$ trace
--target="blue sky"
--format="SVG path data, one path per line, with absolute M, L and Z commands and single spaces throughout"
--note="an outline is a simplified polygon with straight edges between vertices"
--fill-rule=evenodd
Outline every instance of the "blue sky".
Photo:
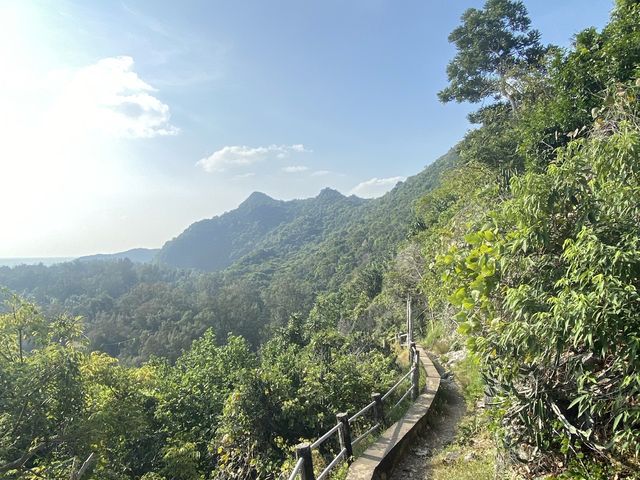
M 446 39 L 466 7 L 480 7 L 484 2 L 455 0 L 191 1 L 52 1 L 0 0 L 0 57 L 5 73 L 0 81 L 0 128 L 6 139 L 0 143 L 0 200 L 5 234 L 0 238 L 0 256 L 66 256 L 118 251 L 139 246 L 157 247 L 195 221 L 235 208 L 254 189 L 282 199 L 315 196 L 325 185 L 362 196 L 378 196 L 405 177 L 416 173 L 455 144 L 469 127 L 464 117 L 474 106 L 438 103 L 435 93 L 446 85 L 445 67 L 455 52 Z M 545 42 L 568 46 L 574 33 L 588 26 L 603 27 L 612 4 L 606 0 L 526 1 L 533 22 Z

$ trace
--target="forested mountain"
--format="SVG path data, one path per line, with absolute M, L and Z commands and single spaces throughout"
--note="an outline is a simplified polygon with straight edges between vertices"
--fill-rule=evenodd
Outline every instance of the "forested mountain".
M 396 251 L 398 244 L 404 240 L 414 226 L 413 208 L 416 201 L 424 194 L 437 186 L 443 173 L 456 165 L 458 154 L 452 150 L 435 161 L 418 174 L 397 185 L 389 192 L 381 197 L 358 204 L 357 209 L 349 208 L 339 210 L 332 205 L 341 205 L 328 198 L 323 202 L 326 209 L 324 213 L 305 216 L 272 232 L 256 249 L 228 269 L 229 274 L 259 273 L 260 278 L 285 275 L 302 278 L 313 284 L 315 291 L 335 290 L 345 283 L 355 270 L 375 262 L 383 262 L 392 258 Z M 336 197 L 341 194 L 335 191 L 323 190 L 326 196 Z
M 277 249 L 286 252 L 297 249 L 308 243 L 317 242 L 326 232 L 345 224 L 357 214 L 358 208 L 368 201 L 352 196 L 347 198 L 335 190 L 325 189 L 317 197 L 301 200 L 282 201 L 274 199 L 261 192 L 254 192 L 235 209 L 212 219 L 202 220 L 193 224 L 177 237 L 165 243 L 158 255 L 158 260 L 166 265 L 183 268 L 193 268 L 206 271 L 220 271 L 247 255 L 254 255 L 258 252 Z
M 106 352 L 129 363 L 138 363 L 156 355 L 173 360 L 208 328 L 214 328 L 221 343 L 228 333 L 242 335 L 255 349 L 269 337 L 273 329 L 286 324 L 291 315 L 307 316 L 319 293 L 337 290 L 346 283 L 375 274 L 379 279 L 383 271 L 379 266 L 392 258 L 397 246 L 411 230 L 413 203 L 437 185 L 441 174 L 455 164 L 457 155 L 450 152 L 379 199 L 368 200 L 344 196 L 335 190 L 325 189 L 315 198 L 285 202 L 273 199 L 262 193 L 254 193 L 236 209 L 218 217 L 196 223 L 175 239 L 166 243 L 157 258 L 174 261 L 179 265 L 202 268 L 180 269 L 162 263 L 146 264 L 131 262 L 125 253 L 106 257 L 96 256 L 46 267 L 42 265 L 0 267 L 0 285 L 35 301 L 51 314 L 67 313 L 82 316 L 91 348 Z M 360 290 L 374 296 L 377 290 L 362 284 Z M 216 273 L 201 271 L 225 267 Z
M 178 236 L 164 244 L 157 257 L 158 262 L 171 266 L 209 271 L 219 271 L 228 267 L 233 274 L 258 273 L 269 276 L 277 271 L 292 271 L 295 275 L 319 283 L 317 289 L 340 285 L 354 268 L 374 260 L 388 259 L 393 255 L 397 243 L 405 238 L 411 227 L 413 202 L 436 185 L 442 172 L 455 164 L 457 155 L 452 151 L 437 160 L 423 171 L 401 183 L 381 198 L 366 200 L 354 196 L 346 197 L 334 190 L 326 188 L 315 198 L 301 200 L 279 201 L 259 192 L 254 192 L 236 209 L 214 218 L 194 223 Z

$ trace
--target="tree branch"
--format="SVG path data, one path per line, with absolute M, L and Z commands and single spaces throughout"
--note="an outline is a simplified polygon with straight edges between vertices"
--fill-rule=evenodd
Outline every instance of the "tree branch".
M 65 441 L 63 437 L 53 437 L 47 441 L 43 441 L 38 444 L 34 447 L 26 452 L 19 458 L 13 461 L 3 465 L 0 465 L 0 473 L 3 473 L 7 471 L 16 469 L 20 469 L 39 452 L 53 445 L 61 443 Z
M 70 480 L 81 480 L 81 479 L 93 465 L 97 459 L 95 452 L 92 452 L 83 463 L 79 470 L 76 472 L 72 470 L 70 477 Z

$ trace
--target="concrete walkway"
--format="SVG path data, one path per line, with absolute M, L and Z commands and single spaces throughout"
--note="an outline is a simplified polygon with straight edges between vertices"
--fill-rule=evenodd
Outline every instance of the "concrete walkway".
M 349 469 L 347 480 L 359 480 L 388 479 L 395 465 L 402 459 L 406 452 L 422 429 L 426 426 L 428 413 L 439 390 L 441 378 L 433 363 L 422 347 L 417 346 L 423 368 L 426 373 L 426 384 L 424 389 L 402 418 L 388 429 L 360 456 L 354 462 Z

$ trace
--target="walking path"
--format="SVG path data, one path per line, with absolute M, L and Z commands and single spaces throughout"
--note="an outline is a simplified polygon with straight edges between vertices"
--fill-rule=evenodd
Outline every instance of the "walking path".
M 441 377 L 431 360 L 420 346 L 416 346 L 419 353 L 422 366 L 426 374 L 426 384 L 423 391 L 402 418 L 389 428 L 351 465 L 346 480 L 367 480 L 388 478 L 388 476 L 416 442 L 416 438 L 425 427 L 432 413 L 431 408 L 435 398 L 440 392 Z
M 431 478 L 431 458 L 442 449 L 454 440 L 458 424 L 464 415 L 466 410 L 465 400 L 460 393 L 456 384 L 452 380 L 442 379 L 440 389 L 439 398 L 429 415 L 428 423 L 417 438 L 411 447 L 393 470 L 390 480 L 416 479 L 427 480 Z

